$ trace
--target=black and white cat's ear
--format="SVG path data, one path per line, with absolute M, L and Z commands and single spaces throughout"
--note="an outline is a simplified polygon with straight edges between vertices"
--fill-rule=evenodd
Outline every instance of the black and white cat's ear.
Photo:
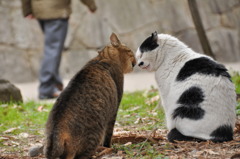
M 152 41 L 156 42 L 157 44 L 158 39 L 158 35 L 157 31 L 156 31 L 152 33 L 151 37 Z
M 115 47 L 118 47 L 121 43 L 116 34 L 114 33 L 112 33 L 110 37 L 111 44 Z

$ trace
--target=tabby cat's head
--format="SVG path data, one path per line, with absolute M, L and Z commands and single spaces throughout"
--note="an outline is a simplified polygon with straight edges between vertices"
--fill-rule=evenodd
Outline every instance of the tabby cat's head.
M 131 49 L 126 46 L 120 42 L 120 41 L 116 35 L 117 34 L 112 33 L 112 34 L 110 37 L 111 45 L 106 46 L 103 50 L 99 52 L 99 55 L 105 59 L 110 59 L 110 60 L 115 62 L 119 64 L 123 71 L 123 73 L 128 73 L 132 71 L 134 66 L 136 65 L 136 61 L 134 55 L 134 54 Z

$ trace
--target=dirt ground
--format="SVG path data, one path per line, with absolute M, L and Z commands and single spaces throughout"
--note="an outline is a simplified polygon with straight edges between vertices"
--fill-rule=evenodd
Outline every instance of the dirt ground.
M 113 141 L 113 145 L 121 145 L 129 148 L 132 152 L 131 157 L 123 150 L 115 149 L 113 148 L 109 149 L 103 148 L 99 148 L 97 154 L 92 158 L 113 159 L 144 158 L 148 158 L 148 148 L 144 146 L 147 142 L 151 145 L 155 152 L 156 151 L 164 157 L 172 159 L 192 158 L 203 159 L 201 158 L 222 159 L 240 159 L 240 119 L 238 119 L 236 126 L 234 130 L 234 140 L 229 142 L 219 143 L 214 143 L 210 141 L 200 142 L 183 142 L 169 143 L 166 139 L 167 130 L 158 129 L 151 131 L 130 131 L 135 129 L 130 127 L 126 132 L 126 128 L 117 127 L 114 132 Z M 43 136 L 35 135 L 24 136 L 22 133 L 22 138 L 10 135 L 1 136 L 1 140 L 4 141 L 0 151 L 0 159 L 29 159 L 32 157 L 28 157 L 28 149 L 32 146 L 37 143 L 41 143 Z M 32 159 L 41 159 L 45 157 L 41 155 Z M 138 147 L 131 146 L 138 143 L 143 146 Z M 141 157 L 137 157 L 140 155 Z

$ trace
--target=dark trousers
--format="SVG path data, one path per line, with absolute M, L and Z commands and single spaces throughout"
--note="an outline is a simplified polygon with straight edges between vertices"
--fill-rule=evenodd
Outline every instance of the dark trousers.
M 40 25 L 44 34 L 45 39 L 44 42 L 44 55 L 42 61 L 39 78 L 40 81 L 39 92 L 40 95 L 51 95 L 57 90 L 56 85 L 61 84 L 62 84 L 62 79 L 59 74 L 59 68 L 61 60 L 61 57 L 68 28 L 68 19 L 56 19 L 52 20 L 39 20 Z

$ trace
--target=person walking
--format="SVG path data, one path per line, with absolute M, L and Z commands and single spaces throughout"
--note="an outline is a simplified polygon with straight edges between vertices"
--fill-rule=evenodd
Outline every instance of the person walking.
M 22 6 L 23 16 L 29 19 L 37 19 L 43 32 L 45 36 L 44 43 L 44 54 L 41 66 L 39 77 L 40 84 L 39 87 L 39 99 L 49 99 L 58 97 L 63 89 L 63 82 L 61 77 L 59 73 L 59 68 L 61 60 L 61 57 L 64 46 L 64 42 L 66 38 L 69 23 L 68 23 L 71 12 L 71 0 L 21 0 Z M 95 12 L 97 8 L 94 0 L 81 0 L 81 2 L 87 6 L 91 12 Z

